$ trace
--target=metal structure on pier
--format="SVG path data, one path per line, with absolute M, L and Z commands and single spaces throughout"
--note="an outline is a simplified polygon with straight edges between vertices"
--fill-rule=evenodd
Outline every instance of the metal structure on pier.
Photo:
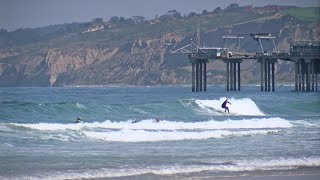
M 212 48 L 200 47 L 200 33 L 199 24 L 197 30 L 197 35 L 196 44 L 191 40 L 190 44 L 187 45 L 171 52 L 172 53 L 187 54 L 189 61 L 192 65 L 192 92 L 207 91 L 207 64 L 209 61 L 209 59 L 214 59 L 215 57 L 216 50 L 217 48 Z
M 251 59 L 256 60 L 260 65 L 261 91 L 275 91 L 275 64 L 279 60 L 295 62 L 295 90 L 300 91 L 318 91 L 318 74 L 320 74 L 320 42 L 311 41 L 306 41 L 305 43 L 299 42 L 292 43 L 289 52 L 284 52 L 280 53 L 276 48 L 274 40 L 276 38 L 269 33 L 254 33 L 230 35 L 221 36 L 225 41 L 225 47 L 200 47 L 200 32 L 198 24 L 197 33 L 197 37 L 196 44 L 191 41 L 191 43 L 183 47 L 173 51 L 171 53 L 187 54 L 190 63 L 192 63 L 192 92 L 205 91 L 207 90 L 207 63 L 211 60 L 222 60 L 226 65 L 226 91 L 241 91 L 241 63 L 245 60 Z M 258 49 L 256 53 L 249 53 L 241 51 L 241 40 L 245 38 L 245 36 L 249 36 L 258 42 Z M 232 40 L 238 40 L 238 46 L 237 51 L 232 51 L 231 52 L 227 42 Z M 273 49 L 267 50 L 263 46 L 263 41 L 268 41 L 273 43 Z

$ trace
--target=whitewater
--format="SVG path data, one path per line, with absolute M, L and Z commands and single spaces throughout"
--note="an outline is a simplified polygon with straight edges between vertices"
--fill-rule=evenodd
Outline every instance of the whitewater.
M 275 175 L 310 174 L 315 175 L 320 174 L 320 142 L 319 138 L 320 120 L 320 100 L 318 92 L 306 93 L 295 92 L 286 87 L 273 93 L 259 92 L 259 87 L 244 87 L 242 92 L 226 92 L 224 87 L 210 87 L 206 93 L 191 93 L 189 87 L 179 86 L 161 87 L 91 87 L 45 88 L 0 88 L 0 179 L 111 179 L 115 178 L 162 179 L 198 179 L 204 177 L 209 178 Z M 221 105 L 226 98 L 232 103 L 228 105 L 231 114 L 225 113 Z M 79 116 L 83 122 L 74 123 Z

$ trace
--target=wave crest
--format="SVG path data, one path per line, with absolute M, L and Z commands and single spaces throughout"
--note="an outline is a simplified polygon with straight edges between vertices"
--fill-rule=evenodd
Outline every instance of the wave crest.
M 69 124 L 51 123 L 24 124 L 20 124 L 12 123 L 11 125 L 33 129 L 37 130 L 50 131 L 73 130 L 80 130 L 88 128 L 120 129 L 131 129 L 154 130 L 205 130 L 228 129 L 252 129 L 275 128 L 290 128 L 294 126 L 290 121 L 277 117 L 273 118 L 257 118 L 238 120 L 234 120 L 218 121 L 212 120 L 201 122 L 180 122 L 163 120 L 156 124 L 152 119 L 143 120 L 136 123 L 132 123 L 132 121 L 128 121 L 114 122 L 108 120 L 103 122 L 83 123 L 74 124 L 76 123 Z

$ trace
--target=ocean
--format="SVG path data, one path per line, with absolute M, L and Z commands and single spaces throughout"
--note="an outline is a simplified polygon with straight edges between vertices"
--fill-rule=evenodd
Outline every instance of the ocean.
M 227 92 L 224 86 L 209 86 L 207 92 L 192 93 L 190 86 L 159 86 L 155 87 L 0 87 L 0 179 L 51 179 L 55 180 L 66 179 L 207 179 L 229 177 L 292 175 L 314 175 L 320 178 L 320 92 L 295 92 L 293 86 L 276 86 L 276 92 L 261 92 L 259 86 L 244 86 L 241 91 Z M 227 98 L 231 102 L 229 114 L 225 114 L 220 104 Z M 74 123 L 79 116 L 81 123 Z

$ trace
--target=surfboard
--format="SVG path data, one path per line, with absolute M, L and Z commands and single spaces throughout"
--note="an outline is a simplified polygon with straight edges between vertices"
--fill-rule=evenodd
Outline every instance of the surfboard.
M 216 109 L 212 108 L 213 110 L 222 114 L 229 115 L 236 115 L 233 113 L 229 113 L 224 111 L 224 109 Z
M 234 116 L 238 114 L 232 113 L 224 112 L 225 115 Z

